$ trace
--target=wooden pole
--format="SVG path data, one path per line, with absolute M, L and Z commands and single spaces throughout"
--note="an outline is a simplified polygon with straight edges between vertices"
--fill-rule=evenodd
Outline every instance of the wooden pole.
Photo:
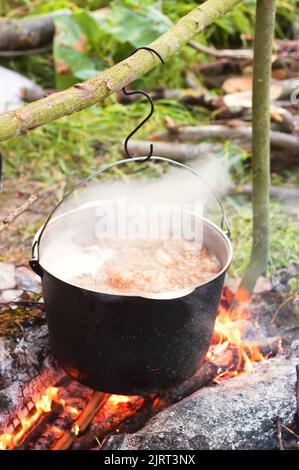
M 251 293 L 259 276 L 266 274 L 267 270 L 269 246 L 269 211 L 270 173 L 270 95 L 273 39 L 275 20 L 275 12 L 276 0 L 257 0 L 254 51 L 253 74 L 252 119 L 252 196 L 253 222 L 253 240 L 250 261 L 240 285 L 239 292 L 245 290 Z

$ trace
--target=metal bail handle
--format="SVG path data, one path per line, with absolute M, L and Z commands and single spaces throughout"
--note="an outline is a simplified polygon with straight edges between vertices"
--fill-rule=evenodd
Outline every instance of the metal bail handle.
M 39 249 L 40 242 L 46 228 L 56 211 L 62 204 L 66 200 L 70 197 L 77 188 L 79 188 L 88 182 L 93 178 L 115 166 L 116 166 L 134 161 L 144 161 L 144 157 L 134 157 L 132 158 L 124 159 L 110 164 L 98 170 L 85 179 L 81 181 L 71 189 L 55 207 L 50 213 L 37 238 L 32 247 L 32 258 L 29 262 L 31 267 L 39 276 L 43 276 L 43 269 L 40 264 Z M 184 169 L 188 171 L 201 180 L 212 193 L 219 206 L 221 213 L 221 220 L 220 229 L 229 237 L 231 236 L 231 232 L 224 210 L 222 203 L 215 192 L 205 180 L 200 175 L 200 174 L 188 166 L 184 164 L 165 157 L 155 156 L 151 156 L 151 161 L 162 161 Z

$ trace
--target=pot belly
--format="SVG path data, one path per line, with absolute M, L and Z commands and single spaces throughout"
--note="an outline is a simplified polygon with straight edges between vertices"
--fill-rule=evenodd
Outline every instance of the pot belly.
M 168 300 L 156 300 L 144 298 L 102 294 L 85 290 L 66 283 L 45 272 L 42 279 L 45 303 L 51 339 L 55 355 L 63 368 L 74 378 L 94 389 L 109 393 L 135 395 L 159 391 L 181 383 L 192 375 L 204 360 L 211 340 L 225 273 L 184 297 Z

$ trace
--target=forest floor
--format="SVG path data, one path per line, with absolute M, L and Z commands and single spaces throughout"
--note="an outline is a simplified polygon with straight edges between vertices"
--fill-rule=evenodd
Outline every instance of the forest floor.
M 114 95 L 102 104 L 58 120 L 0 145 L 0 149 L 4 156 L 4 184 L 1 193 L 1 217 L 21 203 L 35 190 L 40 194 L 40 199 L 31 209 L 21 216 L 6 230 L 0 234 L 0 260 L 17 263 L 25 262 L 30 256 L 32 237 L 49 212 L 65 193 L 81 178 L 86 177 L 105 163 L 119 160 L 122 156 L 122 141 L 148 113 L 148 104 L 143 101 L 124 104 Z M 158 68 L 131 86 L 145 90 L 160 89 L 190 89 L 190 71 L 198 86 L 207 89 L 208 93 L 216 97 L 223 93 L 219 74 L 226 73 L 222 81 L 234 75 L 235 65 L 228 64 L 222 70 L 221 59 L 215 69 L 216 76 L 208 78 L 221 84 L 213 87 L 202 79 L 200 66 L 218 61 L 187 46 L 165 66 Z M 271 200 L 271 230 L 269 272 L 273 273 L 299 259 L 298 231 L 299 225 L 298 201 L 282 202 Z M 250 197 L 239 194 L 228 194 L 223 196 L 223 201 L 232 229 L 232 238 L 234 257 L 229 273 L 232 278 L 239 278 L 243 273 L 249 258 L 251 246 L 252 215 Z M 254 2 L 248 0 L 239 6 L 230 14 L 220 19 L 196 39 L 203 43 L 219 47 L 251 47 L 254 18 Z M 138 138 L 147 138 L 154 133 L 165 129 L 165 121 L 170 120 L 181 126 L 194 126 L 215 123 L 215 112 L 201 106 L 185 104 L 178 99 L 163 98 L 155 101 L 155 112 L 151 120 L 138 133 Z M 55 89 L 55 51 L 50 50 L 40 54 L 0 59 L 1 65 L 24 74 L 44 88 Z M 250 183 L 250 149 L 222 139 L 223 149 L 221 156 L 229 164 L 232 181 L 237 185 Z M 298 164 L 289 164 L 287 150 L 282 161 L 278 167 L 272 158 L 272 184 L 277 187 L 296 188 L 299 182 Z M 13 6 L 15 10 L 4 8 L 2 14 L 11 17 L 42 13 L 60 8 L 60 2 L 16 1 Z M 291 2 L 278 2 L 278 13 L 276 25 L 276 37 L 284 38 L 290 33 L 290 25 L 297 10 Z M 162 2 L 163 14 L 175 21 L 196 5 L 191 2 L 177 2 L 171 6 Z M 133 48 L 132 44 L 117 43 L 116 54 L 126 55 Z M 157 175 L 166 171 L 155 165 L 148 165 L 144 176 Z M 87 3 L 92 10 L 98 8 L 98 2 Z M 251 63 L 245 67 L 245 74 L 251 73 Z M 119 168 L 116 177 L 127 178 Z M 292 290 L 298 291 L 298 282 L 293 281 Z M 110 63 L 115 58 L 109 56 Z M 278 72 L 286 72 L 285 67 Z

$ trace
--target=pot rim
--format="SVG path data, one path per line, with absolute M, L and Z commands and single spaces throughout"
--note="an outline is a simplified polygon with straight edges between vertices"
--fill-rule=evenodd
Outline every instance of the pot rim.
M 199 215 L 193 214 L 194 216 L 199 218 L 206 224 L 213 228 L 226 242 L 228 249 L 228 255 L 226 263 L 218 273 L 207 281 L 194 287 L 178 290 L 180 291 L 173 291 L 165 293 L 152 293 L 147 295 L 119 293 L 115 293 L 103 292 L 90 289 L 73 284 L 63 279 L 61 279 L 44 268 L 41 262 L 39 262 L 42 269 L 56 279 L 69 285 L 83 290 L 103 295 L 106 295 L 118 297 L 138 297 L 156 300 L 171 300 L 187 296 L 197 289 L 207 285 L 214 281 L 224 273 L 227 271 L 231 263 L 233 254 L 233 250 L 231 242 L 226 233 L 216 224 L 205 217 Z M 32 247 L 36 246 L 36 243 L 43 228 L 43 224 L 36 233 L 33 239 Z M 50 227 L 51 223 L 54 223 L 58 219 L 69 214 L 67 212 L 56 217 L 52 218 L 48 226 Z M 86 207 L 84 204 L 75 209 L 78 210 Z

